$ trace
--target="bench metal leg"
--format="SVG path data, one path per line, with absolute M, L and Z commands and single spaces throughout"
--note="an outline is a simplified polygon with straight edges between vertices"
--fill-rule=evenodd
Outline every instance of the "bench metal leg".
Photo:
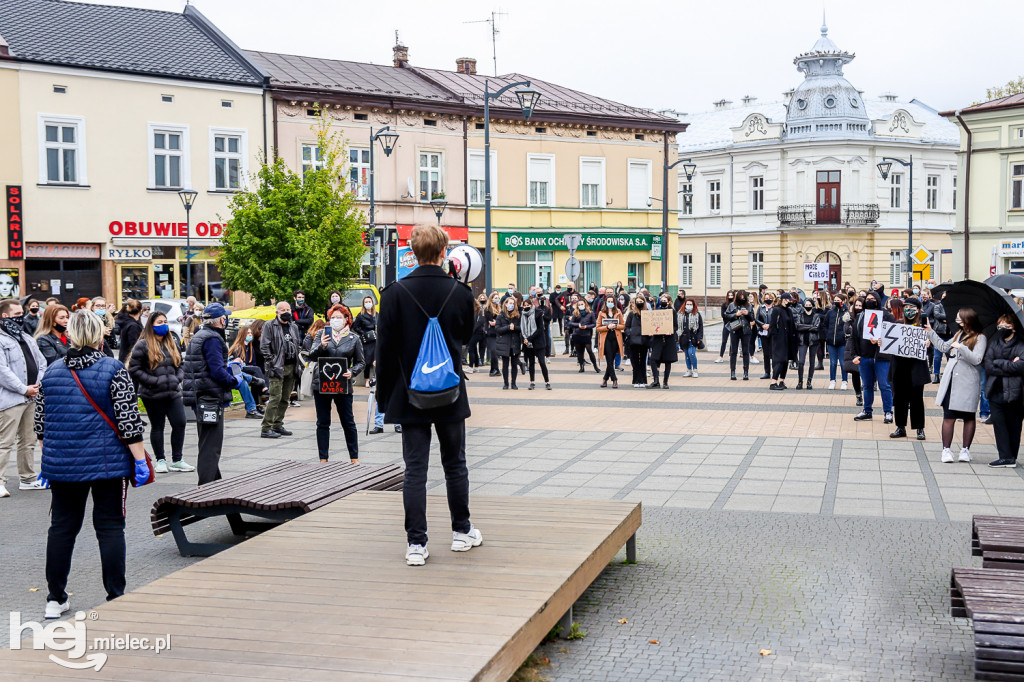
M 627 540 L 626 547 L 626 561 L 634 564 L 637 560 L 636 549 L 636 536 L 635 533 Z
M 175 540 L 181 556 L 203 556 L 208 557 L 230 547 L 230 545 L 215 543 L 194 543 L 188 540 L 183 528 L 180 517 L 181 513 L 179 509 L 175 508 L 168 513 L 168 521 L 173 536 Z
M 563 639 L 567 639 L 570 634 L 573 621 L 573 607 L 571 606 L 559 621 L 558 625 L 561 629 L 559 636 Z

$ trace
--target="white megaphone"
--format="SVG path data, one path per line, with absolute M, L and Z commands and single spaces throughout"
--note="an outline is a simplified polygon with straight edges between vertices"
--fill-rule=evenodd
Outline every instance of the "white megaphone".
M 468 283 L 476 279 L 482 273 L 483 261 L 481 253 L 476 248 L 466 244 L 460 244 L 452 249 L 448 255 L 449 269 L 455 278 L 464 283 Z

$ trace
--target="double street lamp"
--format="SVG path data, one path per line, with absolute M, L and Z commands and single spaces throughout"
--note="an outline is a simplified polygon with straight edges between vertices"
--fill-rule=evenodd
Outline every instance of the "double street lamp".
M 910 154 L 909 161 L 905 161 L 899 158 L 893 157 L 883 157 L 882 162 L 878 163 L 877 167 L 882 177 L 883 181 L 887 180 L 893 163 L 896 162 L 909 169 L 908 198 L 908 238 L 907 261 L 907 287 L 912 289 L 913 285 L 913 167 L 913 156 Z
M 669 211 L 667 198 L 668 194 L 668 183 L 669 171 L 676 166 L 681 164 L 688 183 L 690 183 L 697 167 L 690 158 L 680 159 L 669 165 L 666 157 L 663 172 L 662 227 L 661 268 L 661 293 L 665 293 L 667 289 L 668 273 L 668 223 Z
M 374 176 L 375 172 L 374 159 L 374 142 L 379 141 L 385 155 L 389 157 L 395 147 L 399 134 L 391 130 L 389 126 L 385 126 L 376 133 L 370 127 L 369 167 L 369 223 L 368 227 L 370 251 L 371 280 L 373 284 L 377 284 L 376 272 L 377 260 L 377 245 L 375 231 L 375 187 Z
M 178 195 L 186 211 L 187 230 L 186 231 L 186 297 L 193 295 L 191 284 L 191 260 L 193 256 L 191 249 L 190 240 L 191 229 L 190 222 L 190 212 L 198 193 L 197 191 L 183 189 L 178 191 Z
M 492 291 L 492 246 L 491 223 L 491 191 L 490 120 L 490 99 L 497 99 L 508 90 L 515 87 L 524 86 L 515 91 L 524 119 L 528 122 L 541 96 L 539 92 L 531 88 L 530 81 L 515 82 L 507 85 L 492 94 L 489 90 L 489 81 L 485 79 L 484 120 L 485 152 L 484 156 L 485 174 L 485 252 L 484 256 L 485 264 L 485 289 L 488 293 Z

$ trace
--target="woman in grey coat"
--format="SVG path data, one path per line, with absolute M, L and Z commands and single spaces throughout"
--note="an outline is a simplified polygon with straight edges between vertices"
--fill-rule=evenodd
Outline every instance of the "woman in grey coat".
M 970 449 L 976 429 L 976 414 L 980 398 L 980 376 L 979 367 L 985 356 L 988 339 L 980 332 L 978 316 L 972 308 L 963 308 L 957 313 L 956 322 L 960 330 L 948 340 L 944 340 L 929 326 L 929 341 L 935 349 L 949 358 L 937 390 L 936 405 L 943 407 L 942 444 L 942 462 L 951 464 L 954 460 L 951 448 L 954 426 L 957 419 L 963 419 L 963 443 L 959 456 L 959 462 L 971 462 Z

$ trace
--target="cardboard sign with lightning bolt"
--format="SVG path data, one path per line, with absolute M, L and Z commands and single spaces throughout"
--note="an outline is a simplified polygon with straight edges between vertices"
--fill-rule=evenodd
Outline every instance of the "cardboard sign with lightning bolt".
M 866 310 L 862 315 L 862 336 L 864 340 L 881 340 L 882 336 L 881 324 L 883 317 L 881 311 L 873 310 Z
M 671 309 L 660 309 L 658 310 L 643 310 L 641 313 L 641 332 L 643 336 L 664 335 L 672 335 L 674 331 L 673 319 L 675 312 Z

